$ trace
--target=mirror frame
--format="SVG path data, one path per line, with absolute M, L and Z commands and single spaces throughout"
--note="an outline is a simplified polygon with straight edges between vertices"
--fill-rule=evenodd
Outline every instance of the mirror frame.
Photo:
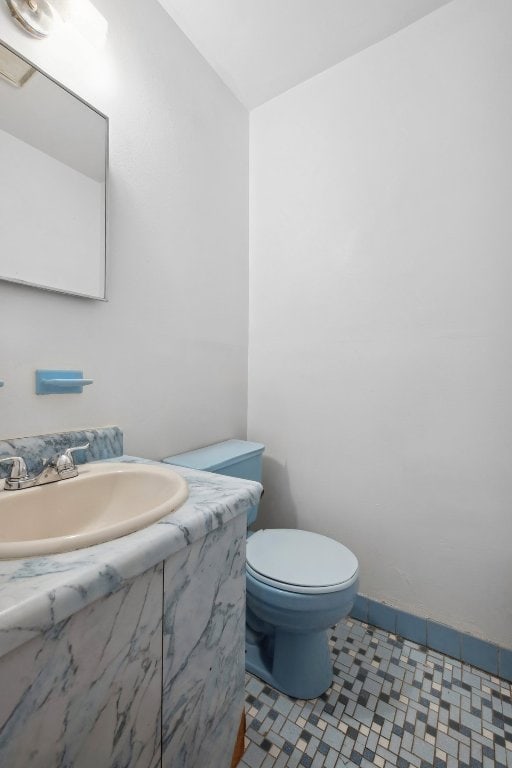
M 107 266 L 109 241 L 109 193 L 110 189 L 109 174 L 109 117 L 59 81 L 31 61 L 0 38 L 0 44 L 12 53 L 17 56 L 38 72 L 46 77 L 57 86 L 61 88 L 105 120 L 105 180 L 104 213 L 105 228 L 104 235 L 104 241 L 103 296 L 91 295 L 38 284 L 33 282 L 0 276 L 0 281 L 31 287 L 47 291 L 91 300 L 108 301 L 108 270 Z

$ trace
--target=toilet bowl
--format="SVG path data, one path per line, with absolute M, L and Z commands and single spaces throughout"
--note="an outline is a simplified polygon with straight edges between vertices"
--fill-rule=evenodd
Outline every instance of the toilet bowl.
M 358 579 L 358 562 L 352 552 L 334 540 L 315 533 L 291 529 L 265 529 L 257 532 L 249 537 L 247 544 L 247 612 L 246 669 L 290 696 L 304 699 L 317 697 L 331 685 L 333 673 L 329 650 L 327 630 L 349 614 L 357 593 Z
M 274 687 L 292 697 L 305 699 L 317 697 L 329 687 L 332 681 L 333 671 L 329 648 L 327 630 L 350 613 L 357 592 L 359 571 L 357 557 L 339 542 L 316 533 L 292 529 L 264 529 L 248 534 L 246 576 L 247 592 L 246 669 Z M 163 462 L 259 481 L 261 477 L 261 461 L 264 445 L 245 441 L 230 440 L 167 458 Z M 255 521 L 258 509 L 254 508 L 248 513 L 248 526 Z

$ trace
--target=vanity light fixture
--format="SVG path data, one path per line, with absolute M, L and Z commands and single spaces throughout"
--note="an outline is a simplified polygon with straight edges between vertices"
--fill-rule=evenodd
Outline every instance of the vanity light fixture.
M 21 87 L 34 74 L 35 70 L 32 66 L 5 47 L 0 45 L 0 76 L 8 82 L 17 87 Z
M 7 5 L 13 17 L 28 34 L 41 39 L 47 37 L 52 29 L 54 21 L 54 16 L 52 8 L 48 0 L 6 0 Z
M 91 45 L 97 49 L 102 49 L 107 39 L 108 25 L 106 18 L 98 11 L 90 0 L 5 0 L 11 14 L 17 23 L 29 34 L 40 39 L 46 38 L 53 30 L 63 24 L 69 24 Z

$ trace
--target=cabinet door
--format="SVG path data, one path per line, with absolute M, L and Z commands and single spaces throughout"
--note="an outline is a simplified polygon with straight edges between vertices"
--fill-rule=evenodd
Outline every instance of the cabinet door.
M 72 766 L 76 768 L 155 768 L 160 765 L 162 563 L 144 574 L 123 584 L 116 592 L 96 602 L 0 659 L 0 765 L 11 768 L 53 768 L 57 766 Z
M 242 515 L 164 562 L 163 690 L 162 711 L 162 768 L 229 768 L 244 704 L 245 614 L 245 560 L 246 516 Z

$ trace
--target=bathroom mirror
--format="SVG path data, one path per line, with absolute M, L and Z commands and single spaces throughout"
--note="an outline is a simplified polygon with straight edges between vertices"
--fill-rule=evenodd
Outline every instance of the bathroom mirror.
M 81 99 L 47 76 L 6 46 L 0 43 L 0 279 L 96 299 L 106 299 L 106 197 L 108 157 L 108 119 Z

